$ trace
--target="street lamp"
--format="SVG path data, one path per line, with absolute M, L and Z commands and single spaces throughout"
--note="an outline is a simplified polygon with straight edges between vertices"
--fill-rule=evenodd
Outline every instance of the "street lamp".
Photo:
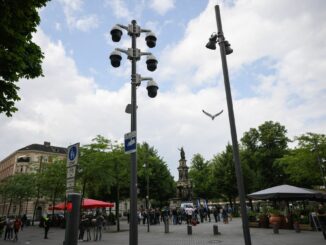
M 157 69 L 157 59 L 149 52 L 141 52 L 136 46 L 136 38 L 140 36 L 141 33 L 147 33 L 146 40 L 148 47 L 152 48 L 156 46 L 156 37 L 150 30 L 144 29 L 137 25 L 137 21 L 133 20 L 128 26 L 117 24 L 111 30 L 112 40 L 115 42 L 119 42 L 123 33 L 122 30 L 126 30 L 131 38 L 131 43 L 132 47 L 126 50 L 117 48 L 111 53 L 110 57 L 111 63 L 113 67 L 119 67 L 122 59 L 121 54 L 122 53 L 126 54 L 129 60 L 131 60 L 131 126 L 131 132 L 137 132 L 137 110 L 136 112 L 137 105 L 136 88 L 141 85 L 141 81 L 148 80 L 147 87 L 149 97 L 153 98 L 157 96 L 158 85 L 151 77 L 141 77 L 136 71 L 136 62 L 140 60 L 141 56 L 147 55 L 147 60 L 146 62 L 148 70 L 153 71 Z M 137 205 L 137 151 L 131 153 L 131 170 L 130 193 L 130 222 L 129 245 L 138 245 L 138 228 Z M 137 146 L 137 141 L 135 143 Z
M 232 138 L 233 154 L 234 161 L 235 165 L 235 169 L 240 202 L 243 231 L 244 235 L 245 245 L 251 245 L 251 240 L 249 228 L 247 212 L 245 200 L 245 196 L 243 180 L 242 172 L 240 162 L 239 151 L 237 137 L 235 121 L 233 107 L 231 91 L 230 87 L 228 71 L 226 56 L 232 53 L 233 51 L 230 46 L 229 42 L 225 40 L 222 28 L 222 24 L 220 14 L 219 6 L 216 4 L 215 9 L 216 18 L 218 33 L 216 34 L 212 34 L 206 46 L 209 49 L 216 50 L 216 43 L 218 43 L 220 47 L 220 52 L 221 56 L 225 87 L 229 118 L 230 128 Z

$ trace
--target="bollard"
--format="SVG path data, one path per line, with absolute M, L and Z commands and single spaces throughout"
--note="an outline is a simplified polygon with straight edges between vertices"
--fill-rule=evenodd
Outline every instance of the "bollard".
M 218 230 L 218 225 L 213 225 L 213 231 L 214 235 L 220 235 L 221 234 Z
M 273 230 L 274 234 L 279 234 L 279 224 L 273 224 Z
M 192 235 L 192 225 L 187 225 L 187 233 L 188 235 Z
M 71 202 L 72 206 L 71 210 L 67 212 L 67 218 L 65 232 L 65 239 L 63 243 L 63 245 L 77 245 L 78 243 L 78 229 L 79 225 L 80 207 L 81 195 L 78 193 L 69 193 L 67 197 L 67 202 Z
M 169 233 L 169 218 L 167 217 L 165 217 L 165 233 Z

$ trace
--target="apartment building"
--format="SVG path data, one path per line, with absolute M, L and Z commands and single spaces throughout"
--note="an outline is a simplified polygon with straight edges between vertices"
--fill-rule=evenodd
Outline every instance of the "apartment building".
M 51 146 L 50 142 L 44 142 L 44 144 L 32 144 L 17 150 L 2 160 L 0 162 L 0 182 L 5 181 L 8 177 L 13 175 L 17 173 L 30 173 L 42 171 L 42 167 L 46 164 L 51 164 L 54 159 L 60 159 L 62 160 L 66 158 L 66 153 L 67 149 L 63 147 Z M 34 210 L 35 200 L 32 200 L 23 204 L 22 210 L 26 210 L 28 215 L 32 215 Z M 0 200 L 0 216 L 3 214 L 7 214 L 9 206 L 8 200 L 6 200 L 2 197 Z M 38 212 L 37 216 L 40 216 L 45 211 L 46 205 L 45 200 L 41 200 L 37 208 Z M 12 205 L 12 207 L 10 207 L 9 214 L 14 215 L 18 212 L 16 205 Z

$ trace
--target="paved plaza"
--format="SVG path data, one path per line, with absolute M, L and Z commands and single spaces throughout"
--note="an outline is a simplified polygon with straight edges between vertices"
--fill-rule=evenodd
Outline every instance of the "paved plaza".
M 150 227 L 150 231 L 148 234 L 146 225 L 139 225 L 139 238 L 138 245 L 209 245 L 216 244 L 233 245 L 244 244 L 242 229 L 241 224 L 241 219 L 237 218 L 232 220 L 229 224 L 218 223 L 218 228 L 222 235 L 213 235 L 213 223 L 204 223 L 193 227 L 192 235 L 187 235 L 187 227 L 185 224 L 181 225 L 169 225 L 170 233 L 165 233 L 163 224 Z M 321 232 L 305 231 L 296 234 L 294 230 L 280 230 L 279 234 L 273 234 L 273 229 L 251 228 L 250 230 L 253 245 L 272 245 L 276 244 L 289 245 L 319 245 L 326 244 Z M 43 229 L 37 226 L 31 227 L 31 226 L 24 229 L 19 235 L 19 241 L 13 244 L 34 245 L 62 245 L 65 233 L 64 229 L 56 228 L 51 228 L 49 232 L 49 239 L 43 239 L 44 233 Z M 122 232 L 116 232 L 116 227 L 110 227 L 109 230 L 103 231 L 102 241 L 79 242 L 79 244 L 98 245 L 102 244 L 115 245 L 125 245 L 129 244 L 129 237 L 128 224 L 122 220 L 121 225 Z M 0 243 L 1 245 L 12 244 L 12 241 L 4 241 L 2 236 Z

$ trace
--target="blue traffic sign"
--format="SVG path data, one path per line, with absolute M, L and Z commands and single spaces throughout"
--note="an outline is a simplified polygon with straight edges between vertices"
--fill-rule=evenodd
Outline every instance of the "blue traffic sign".
M 69 149 L 68 156 L 70 161 L 74 161 L 77 156 L 77 149 L 76 145 L 74 145 Z
M 136 152 L 137 142 L 136 135 L 136 131 L 135 131 L 125 134 L 124 141 L 125 148 L 125 152 L 126 154 Z

